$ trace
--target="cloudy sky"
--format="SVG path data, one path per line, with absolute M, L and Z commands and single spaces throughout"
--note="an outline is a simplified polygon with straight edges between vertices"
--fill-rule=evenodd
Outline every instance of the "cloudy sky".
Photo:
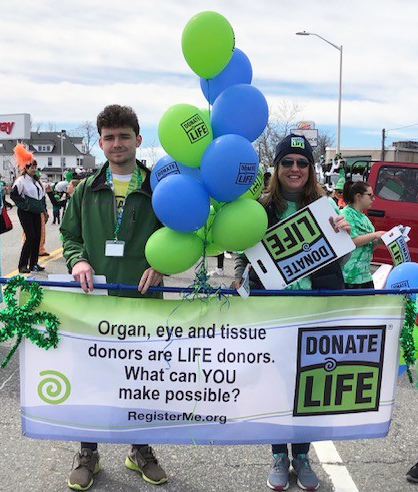
M 188 20 L 200 11 L 211 10 L 221 13 L 229 20 L 235 32 L 236 46 L 247 54 L 253 66 L 253 84 L 264 93 L 272 110 L 285 101 L 296 102 L 302 109 L 298 119 L 314 120 L 319 129 L 336 136 L 339 65 L 339 51 L 316 37 L 295 36 L 296 31 L 315 32 L 337 45 L 343 45 L 343 89 L 341 148 L 380 148 L 382 127 L 389 130 L 387 143 L 401 139 L 418 139 L 418 30 L 416 26 L 418 7 L 416 0 L 228 0 L 151 0 L 69 0 L 65 2 L 46 0 L 27 0 L 7 1 L 1 1 L 0 31 L 0 113 L 30 113 L 33 122 L 53 123 L 56 128 L 70 130 L 86 120 L 95 121 L 96 116 L 107 103 L 130 104 L 138 113 L 144 138 L 143 158 L 147 154 L 146 146 L 159 146 L 156 129 L 161 116 L 172 104 L 187 103 L 203 108 L 207 103 L 200 91 L 199 80 L 184 60 L 181 49 L 181 34 Z

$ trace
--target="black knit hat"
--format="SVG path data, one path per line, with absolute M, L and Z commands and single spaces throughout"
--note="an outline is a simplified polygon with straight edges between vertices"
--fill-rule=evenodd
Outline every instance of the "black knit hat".
M 290 134 L 280 141 L 277 146 L 274 161 L 274 166 L 277 166 L 281 159 L 285 156 L 289 154 L 299 154 L 307 158 L 311 164 L 314 164 L 313 152 L 312 148 L 307 139 L 303 136 L 292 134 Z

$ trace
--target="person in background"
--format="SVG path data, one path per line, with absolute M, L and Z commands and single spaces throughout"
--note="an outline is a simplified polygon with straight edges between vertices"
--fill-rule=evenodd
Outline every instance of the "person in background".
M 366 182 L 360 181 L 354 182 L 349 180 L 344 184 L 343 197 L 347 205 L 342 211 L 342 214 L 351 227 L 350 235 L 357 248 L 351 254 L 343 269 L 345 288 L 350 289 L 374 288 L 370 265 L 372 258 L 374 249 L 381 240 L 382 235 L 387 231 L 376 231 L 371 222 L 364 212 L 372 206 L 374 198 L 372 187 Z
M 339 209 L 343 209 L 346 205 L 346 204 L 343 197 L 343 191 L 345 182 L 345 178 L 341 177 L 336 184 L 333 191 L 332 196 L 333 199 L 337 205 Z
M 6 183 L 3 179 L 1 173 L 0 175 L 0 189 L 2 196 L 2 204 L 7 207 L 5 208 L 11 209 L 13 206 L 13 204 L 9 203 L 6 199 L 6 189 L 7 191 Z
M 321 197 L 325 194 L 317 181 L 314 166 L 314 161 L 312 148 L 305 137 L 290 134 L 277 144 L 274 162 L 274 170 L 266 192 L 260 200 L 266 210 L 268 218 L 268 226 L 271 227 L 300 209 Z M 342 289 L 344 285 L 340 263 L 336 261 L 297 281 L 287 288 L 294 290 L 327 289 Z M 292 465 L 297 478 L 297 485 L 304 490 L 316 490 L 320 485 L 316 474 L 310 465 L 309 454 L 310 443 L 293 443 L 291 447 L 292 453 Z M 267 479 L 267 486 L 274 490 L 286 490 L 289 486 L 289 475 L 290 461 L 288 453 L 288 445 L 284 443 L 272 444 L 273 461 L 271 469 Z M 248 262 L 244 255 L 238 255 L 235 260 L 235 278 L 234 287 L 238 288 L 242 282 L 242 275 Z M 263 289 L 263 286 L 255 271 L 250 269 L 250 286 L 254 288 Z M 342 216 L 338 216 L 334 224 L 336 230 L 343 229 L 348 230 L 349 226 Z
M 109 105 L 99 114 L 97 120 L 100 146 L 108 161 L 92 176 L 83 180 L 76 188 L 64 214 L 60 230 L 63 237 L 63 253 L 69 270 L 85 292 L 93 291 L 93 274 L 105 275 L 108 282 L 137 285 L 138 291 L 109 291 L 110 295 L 137 297 L 161 297 L 161 294 L 147 294 L 148 287 L 162 284 L 163 275 L 150 267 L 145 257 L 145 245 L 148 239 L 161 225 L 153 211 L 151 201 L 150 171 L 136 159 L 136 149 L 141 145 L 142 139 L 136 114 L 129 106 Z M 82 442 L 80 451 L 76 454 L 73 467 L 68 480 L 69 487 L 76 490 L 87 490 L 93 483 L 93 477 L 100 469 L 98 447 L 97 443 Z M 126 467 L 139 473 L 146 482 L 156 485 L 163 484 L 168 478 L 148 444 L 133 444 L 125 460 Z M 118 242 L 118 249 L 113 248 L 116 238 Z
M 22 248 L 19 260 L 18 267 L 20 273 L 40 272 L 46 269 L 38 265 L 39 248 L 41 235 L 41 214 L 46 212 L 45 191 L 36 173 L 37 167 L 37 163 L 32 153 L 28 152 L 22 144 L 17 144 L 14 150 L 15 159 L 20 171 L 20 175 L 13 184 L 11 195 L 12 199 L 18 207 L 18 216 L 25 235 L 25 239 Z

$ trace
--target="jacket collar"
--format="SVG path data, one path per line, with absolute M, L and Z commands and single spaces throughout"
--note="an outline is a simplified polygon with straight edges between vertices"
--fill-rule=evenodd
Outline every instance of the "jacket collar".
M 90 191 L 98 191 L 104 189 L 110 189 L 106 181 L 106 172 L 109 166 L 109 162 L 107 160 L 105 163 L 95 176 L 90 186 Z M 145 180 L 143 182 L 140 190 L 151 196 L 152 192 L 150 182 L 150 172 L 140 161 L 136 160 L 136 163 L 140 170 L 144 170 L 146 174 Z M 138 190 L 133 191 L 139 191 Z

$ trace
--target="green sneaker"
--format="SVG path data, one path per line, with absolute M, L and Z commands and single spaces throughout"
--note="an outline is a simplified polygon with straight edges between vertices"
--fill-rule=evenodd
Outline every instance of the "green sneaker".
M 100 468 L 100 457 L 98 451 L 87 448 L 82 448 L 81 451 L 76 454 L 73 461 L 73 468 L 69 476 L 68 485 L 73 490 L 85 491 L 91 487 L 93 483 L 93 475 L 99 472 Z
M 159 465 L 158 461 L 154 455 L 152 448 L 149 446 L 144 446 L 139 449 L 132 448 L 125 460 L 125 466 L 130 469 L 141 473 L 143 479 L 151 484 L 158 485 L 167 482 L 167 476 L 163 468 Z

